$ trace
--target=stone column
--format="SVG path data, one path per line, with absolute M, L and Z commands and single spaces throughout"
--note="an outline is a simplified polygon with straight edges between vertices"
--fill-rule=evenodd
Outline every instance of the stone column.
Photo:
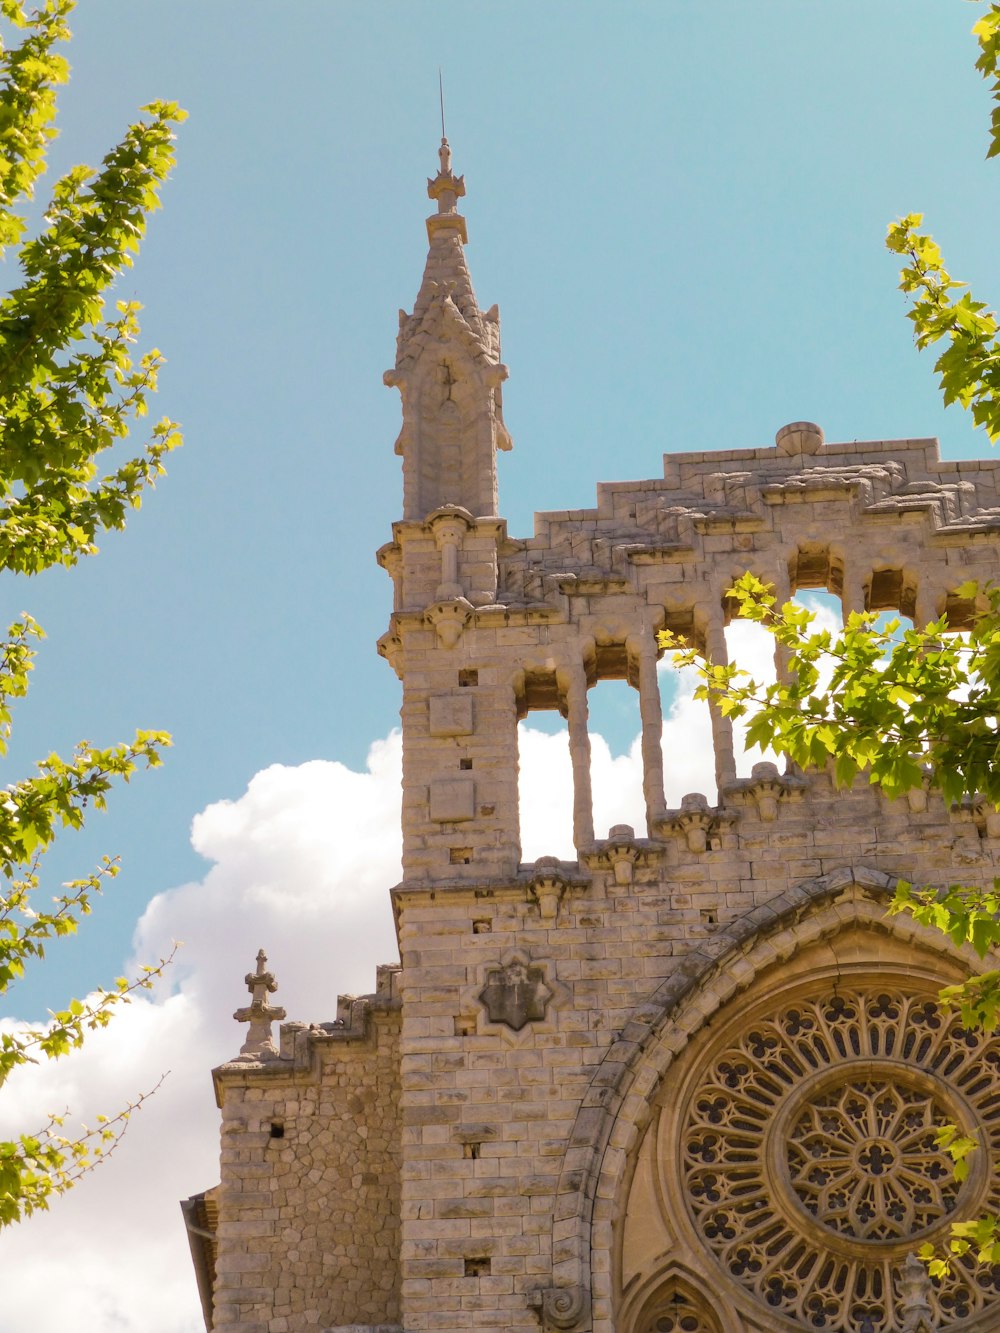
M 918 584 L 914 614 L 915 628 L 922 630 L 930 623 L 940 618 L 938 592 L 927 579 L 921 578 Z
M 637 662 L 641 729 L 641 750 L 643 765 L 643 788 L 646 807 L 648 832 L 652 835 L 655 821 L 663 817 L 665 810 L 664 778 L 662 746 L 662 704 L 657 673 L 657 649 L 654 631 L 644 627 L 640 634 L 629 638 L 626 646 L 629 653 Z
M 459 580 L 458 561 L 459 548 L 467 525 L 461 519 L 449 520 L 437 520 L 433 525 L 434 537 L 442 558 L 442 581 L 435 593 L 439 600 L 451 600 L 463 596 L 463 589 Z
M 723 787 L 736 779 L 736 770 L 732 724 L 730 718 L 724 715 L 717 699 L 709 697 L 709 708 L 714 750 L 716 780 L 720 801 Z M 705 632 L 705 646 L 707 658 L 712 665 L 728 666 L 728 653 L 724 630 L 724 619 L 721 605 L 712 608 Z
M 782 606 L 791 599 L 791 588 L 786 566 L 783 561 L 778 567 L 775 574 L 773 591 L 776 599 L 776 609 L 779 613 Z M 787 682 L 789 678 L 789 651 L 785 646 L 775 642 L 774 660 L 776 675 L 779 682 Z
M 573 821 L 574 843 L 578 851 L 594 842 L 594 834 L 591 774 L 591 750 L 588 727 L 588 709 L 586 673 L 582 663 L 575 663 L 558 671 L 557 679 L 565 699 L 574 787 Z
M 843 589 L 841 598 L 843 618 L 845 624 L 851 613 L 863 613 L 865 609 L 865 588 L 863 571 L 849 564 L 845 567 Z

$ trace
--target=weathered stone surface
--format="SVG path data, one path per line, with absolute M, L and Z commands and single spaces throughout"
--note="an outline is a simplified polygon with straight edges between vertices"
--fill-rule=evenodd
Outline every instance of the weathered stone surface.
M 341 997 L 335 1024 L 283 1024 L 280 1047 L 217 1070 L 224 1148 L 217 1238 L 216 1325 L 272 1333 L 343 1329 L 533 1333 L 540 1327 L 618 1333 L 674 1328 L 711 1332 L 933 1327 L 964 1333 L 1000 1327 L 994 1288 L 969 1284 L 943 1302 L 905 1266 L 911 1232 L 936 1237 L 993 1199 L 985 1174 L 947 1196 L 931 1148 L 913 1147 L 895 1122 L 879 1133 L 859 1128 L 884 1100 L 928 1135 L 940 1114 L 971 1118 L 998 1155 L 1000 1130 L 993 1115 L 1000 1050 L 943 1031 L 940 1065 L 927 1064 L 933 995 L 973 966 L 942 938 L 884 910 L 896 879 L 989 886 L 996 872 L 1000 816 L 978 803 L 951 810 L 930 790 L 893 804 L 864 782 L 838 792 L 827 773 L 786 772 L 766 763 L 737 778 L 730 721 L 712 712 L 717 792 L 689 794 L 677 810 L 665 806 L 656 631 L 665 626 L 724 661 L 731 580 L 748 568 L 786 597 L 801 588 L 825 587 L 849 610 L 893 608 L 924 623 L 946 611 L 961 626 L 976 610 L 957 588 L 1000 574 L 1000 463 L 943 461 L 933 439 L 829 443 L 811 422 L 783 427 L 774 447 L 667 455 L 661 479 L 599 485 L 596 508 L 537 514 L 533 536 L 511 539 L 496 509 L 496 450 L 510 444 L 500 416 L 499 328 L 495 312 L 480 313 L 464 259 L 463 183 L 443 152 L 425 277 L 412 315 L 402 316 L 395 371 L 403 399 L 404 515 L 378 556 L 394 583 L 394 613 L 380 645 L 403 684 L 403 880 L 393 891 L 402 966 L 381 969 L 374 997 Z M 517 719 L 543 707 L 566 716 L 572 764 L 576 860 L 520 864 Z M 587 693 L 599 679 L 627 679 L 638 692 L 646 827 L 615 826 L 604 840 L 593 827 Z M 728 1193 L 742 1181 L 794 1236 L 834 1258 L 795 1267 L 743 1244 L 755 1214 Z M 863 1204 L 844 1206 L 795 1165 L 813 1144 L 814 1117 L 830 1123 L 830 1154 Z M 914 1203 L 883 1188 L 898 1163 L 932 1181 Z M 717 1173 L 706 1155 L 742 1134 L 750 1157 Z M 861 1246 L 868 1287 L 836 1263 Z M 753 1130 L 725 1129 L 745 1089 Z M 770 1049 L 786 1062 L 766 1073 Z

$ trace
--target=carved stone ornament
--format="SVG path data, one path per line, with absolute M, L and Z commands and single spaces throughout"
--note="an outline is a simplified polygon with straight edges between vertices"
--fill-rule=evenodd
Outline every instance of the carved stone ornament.
M 424 614 L 427 620 L 432 624 L 443 647 L 450 649 L 456 645 L 473 611 L 472 605 L 464 598 L 458 598 L 452 601 L 439 602 L 427 608 Z
M 689 1299 L 677 1293 L 673 1293 L 666 1303 L 658 1308 L 652 1317 L 643 1323 L 640 1333 L 717 1333 L 718 1326 L 705 1310 L 695 1307 Z
M 546 983 L 544 968 L 539 965 L 524 962 L 515 959 L 506 965 L 487 971 L 486 984 L 478 996 L 487 1011 L 490 1022 L 504 1024 L 515 1032 L 520 1031 L 528 1022 L 544 1020 L 553 992 Z
M 1000 1143 L 1000 1104 L 993 1091 L 1000 1066 L 1000 1040 L 964 1029 L 957 1015 L 942 1013 L 932 992 L 910 993 L 902 986 L 837 988 L 827 985 L 750 1018 L 707 1059 L 681 1121 L 678 1163 L 686 1205 L 697 1232 L 725 1274 L 782 1323 L 837 1333 L 893 1333 L 902 1328 L 1000 1327 L 981 1322 L 987 1310 L 1000 1319 L 1000 1269 L 960 1259 L 938 1284 L 922 1280 L 907 1257 L 922 1244 L 946 1241 L 951 1223 L 998 1211 L 1000 1183 L 988 1170 Z M 974 1155 L 968 1178 L 959 1182 L 934 1136 L 947 1123 L 977 1137 L 984 1150 Z
M 934 1333 L 931 1304 L 932 1283 L 926 1267 L 914 1254 L 910 1254 L 902 1265 L 901 1276 L 901 1309 L 905 1312 L 902 1333 Z
M 576 1328 L 583 1318 L 587 1302 L 585 1290 L 579 1286 L 571 1286 L 545 1289 L 531 1293 L 530 1302 L 540 1313 L 544 1329 L 569 1330 Z
M 274 1021 L 279 1021 L 287 1017 L 284 1008 L 270 1005 L 266 997 L 278 989 L 273 974 L 266 970 L 267 957 L 261 948 L 256 957 L 256 972 L 246 974 L 245 981 L 252 998 L 251 1004 L 234 1012 L 233 1017 L 237 1022 L 249 1024 L 249 1029 L 237 1060 L 244 1062 L 264 1061 L 278 1058 L 278 1052 L 273 1040 L 271 1026 Z

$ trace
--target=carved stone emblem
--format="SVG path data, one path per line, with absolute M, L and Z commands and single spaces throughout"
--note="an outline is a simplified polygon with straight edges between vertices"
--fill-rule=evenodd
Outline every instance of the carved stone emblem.
M 479 995 L 491 1022 L 504 1024 L 514 1031 L 519 1031 L 529 1022 L 544 1019 L 547 1007 L 554 993 L 546 983 L 543 967 L 515 960 L 505 966 L 489 970 L 486 976 L 486 984 Z

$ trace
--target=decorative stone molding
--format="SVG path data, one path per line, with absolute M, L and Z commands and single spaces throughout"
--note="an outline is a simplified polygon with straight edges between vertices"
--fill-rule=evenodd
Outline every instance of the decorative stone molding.
M 535 861 L 529 882 L 529 892 L 537 902 L 542 920 L 548 922 L 554 921 L 566 894 L 573 889 L 585 889 L 588 882 L 579 876 L 572 876 L 556 857 L 542 857 Z
M 515 1046 L 531 1042 L 535 1032 L 553 1030 L 553 1010 L 562 1008 L 570 1002 L 570 989 L 558 979 L 554 964 L 549 958 L 535 956 L 525 947 L 503 949 L 498 958 L 484 960 L 476 969 L 475 980 L 463 988 L 458 997 L 458 1011 L 462 1014 L 478 1014 L 477 1027 L 480 1033 L 490 1033 Z
M 1000 810 L 990 802 L 980 797 L 973 802 L 973 814 L 980 836 L 995 839 L 1000 838 Z
M 713 814 L 709 809 L 707 798 L 701 793 L 690 793 L 682 797 L 680 814 L 673 821 L 684 833 L 690 851 L 700 853 L 706 851 L 708 844 L 708 834 L 713 822 Z
M 769 762 L 761 762 L 753 765 L 747 790 L 756 802 L 761 819 L 766 822 L 772 822 L 777 818 L 779 802 L 788 788 L 782 782 L 776 764 Z
M 435 603 L 425 610 L 424 615 L 434 628 L 443 647 L 447 649 L 454 648 L 474 611 L 473 605 L 460 595 L 454 600 Z
M 488 970 L 486 976 L 486 984 L 477 996 L 492 1024 L 503 1024 L 517 1033 L 528 1023 L 543 1020 L 553 993 L 545 981 L 545 970 L 542 966 L 515 959 L 507 964 Z
M 390 630 L 378 638 L 376 645 L 378 654 L 385 658 L 397 676 L 402 680 L 402 642 L 398 634 Z
M 779 452 L 787 455 L 806 454 L 815 454 L 823 447 L 824 435 L 822 428 L 811 422 L 800 421 L 787 424 L 778 430 L 775 437 L 775 444 Z
M 607 840 L 598 840 L 592 847 L 581 852 L 581 863 L 593 871 L 611 871 L 616 884 L 623 887 L 634 883 L 636 867 L 662 864 L 667 852 L 664 842 L 643 837 L 637 837 L 631 825 L 617 825 L 610 828 Z
M 706 796 L 701 793 L 689 793 L 682 797 L 680 811 L 667 810 L 662 818 L 654 821 L 653 833 L 659 836 L 667 836 L 678 832 L 683 835 L 689 851 L 700 855 L 710 849 L 712 834 L 738 819 L 738 812 L 709 806 Z
M 639 851 L 635 844 L 635 832 L 631 825 L 616 825 L 610 829 L 605 854 L 612 866 L 616 884 L 623 886 L 631 884 L 634 878 L 634 867 L 639 857 Z
M 901 1307 L 905 1315 L 900 1333 L 936 1333 L 930 1302 L 932 1284 L 926 1267 L 912 1252 L 907 1257 L 901 1269 Z
M 436 596 L 441 600 L 460 598 L 464 595 L 459 573 L 459 554 L 465 534 L 469 530 L 471 516 L 463 509 L 450 506 L 437 512 L 427 519 L 442 559 L 441 581 L 436 590 Z
M 767 760 L 753 764 L 750 778 L 742 778 L 725 784 L 721 792 L 725 801 L 753 801 L 756 805 L 760 819 L 764 822 L 772 822 L 778 818 L 781 806 L 791 801 L 801 800 L 809 787 L 809 778 L 799 772 L 780 772 L 776 764 Z
M 957 955 L 944 936 L 907 918 L 886 916 L 885 905 L 895 887 L 895 877 L 863 865 L 808 880 L 724 927 L 690 951 L 649 1000 L 638 1007 L 604 1057 L 581 1104 L 571 1142 L 579 1146 L 563 1170 L 557 1190 L 556 1216 L 560 1219 L 560 1260 L 554 1271 L 561 1284 L 589 1291 L 595 1201 L 617 1199 L 624 1167 L 651 1115 L 652 1096 L 667 1070 L 694 1034 L 727 1002 L 750 986 L 759 972 L 779 962 L 787 963 L 801 948 L 835 937 L 853 924 L 921 947 L 954 975 Z M 976 962 L 970 949 L 963 955 L 970 970 Z M 611 1325 L 597 1320 L 594 1327 L 606 1333 Z
M 237 1022 L 249 1024 L 248 1033 L 237 1058 L 238 1062 L 258 1062 L 278 1059 L 279 1055 L 273 1041 L 271 1028 L 272 1022 L 286 1018 L 286 1012 L 283 1008 L 267 1003 L 267 995 L 275 992 L 278 988 L 273 974 L 266 970 L 267 958 L 262 948 L 257 955 L 255 972 L 246 974 L 245 981 L 252 997 L 251 1004 L 234 1012 L 233 1017 Z
M 586 1294 L 580 1286 L 556 1287 L 533 1291 L 529 1296 L 529 1305 L 538 1312 L 544 1329 L 553 1329 L 562 1331 L 575 1329 L 580 1326 L 584 1316 L 587 1304 Z

